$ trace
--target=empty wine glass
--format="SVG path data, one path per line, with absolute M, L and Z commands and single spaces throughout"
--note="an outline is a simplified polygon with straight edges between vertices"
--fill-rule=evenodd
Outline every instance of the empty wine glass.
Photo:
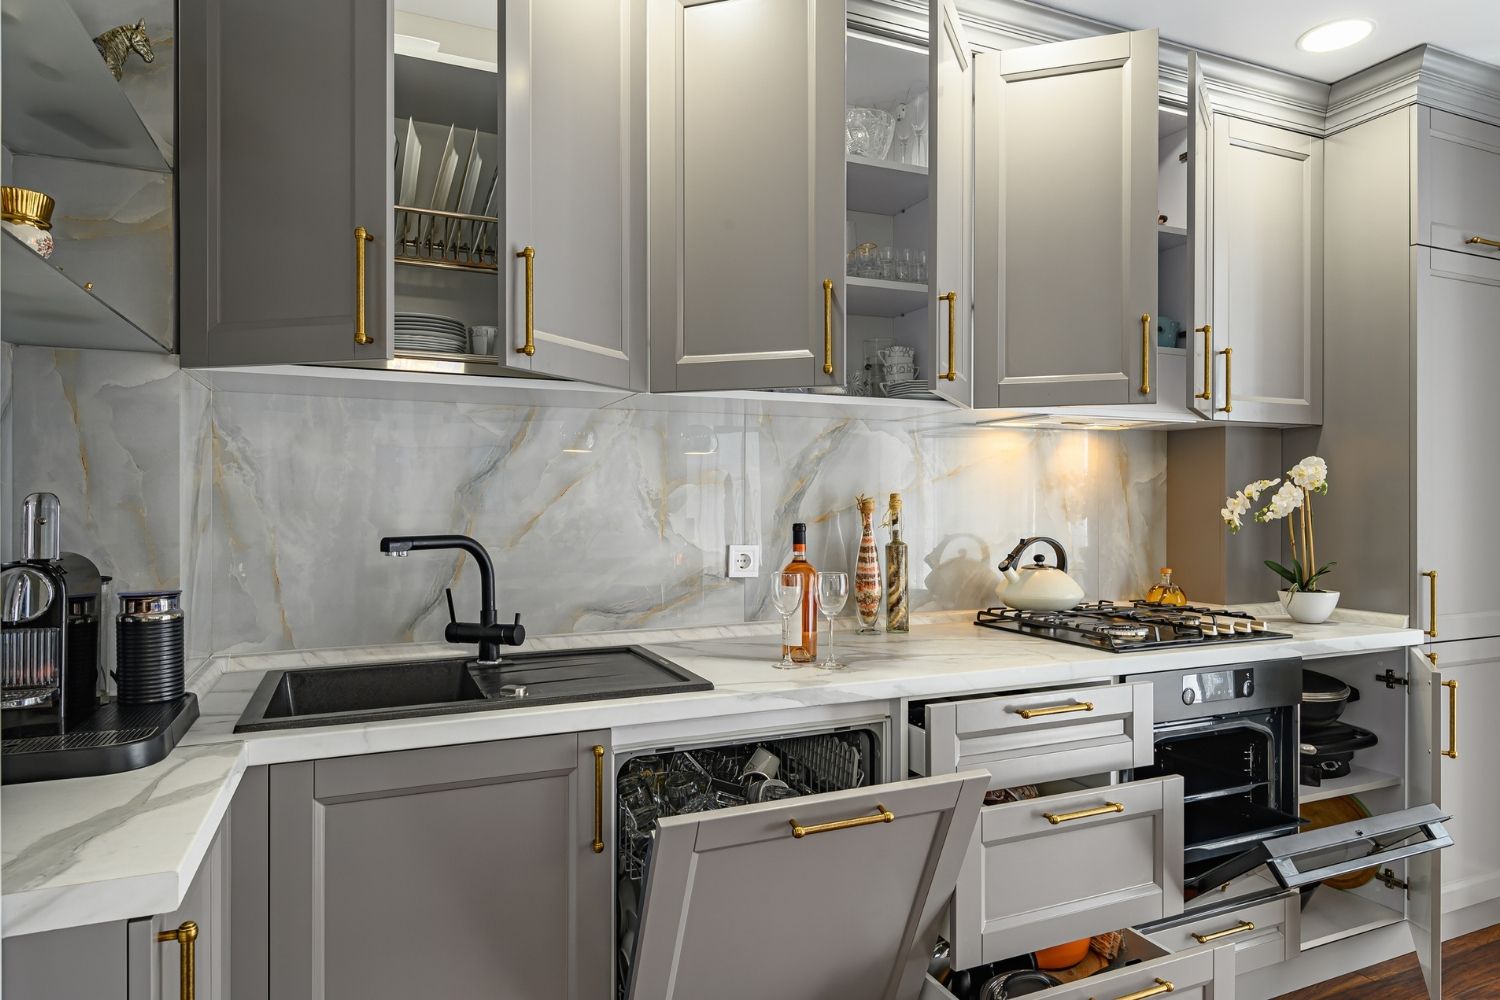
M 916 166 L 929 166 L 928 151 L 929 97 L 927 90 L 922 90 L 909 98 L 908 107 L 910 120 L 914 135 L 912 145 L 913 154 L 910 162 Z
M 848 574 L 844 572 L 819 572 L 817 576 L 818 602 L 819 613 L 828 620 L 829 636 L 826 659 L 817 665 L 822 670 L 842 670 L 848 665 L 835 659 L 832 640 L 834 619 L 844 607 L 848 596 Z
M 801 666 L 791 659 L 792 639 L 790 628 L 791 618 L 801 610 L 804 594 L 804 577 L 796 573 L 780 573 L 775 576 L 772 583 L 771 603 L 782 619 L 782 658 L 774 666 L 780 669 L 795 669 Z

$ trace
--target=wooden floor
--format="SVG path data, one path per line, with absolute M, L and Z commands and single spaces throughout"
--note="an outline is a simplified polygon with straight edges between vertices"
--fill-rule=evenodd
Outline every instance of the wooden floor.
M 1447 942 L 1444 947 L 1443 1000 L 1495 1000 L 1500 997 L 1500 924 Z M 1357 998 L 1361 1000 L 1426 1000 L 1427 993 L 1415 956 L 1408 955 L 1284 996 L 1281 1000 L 1331 1000 L 1335 998 Z

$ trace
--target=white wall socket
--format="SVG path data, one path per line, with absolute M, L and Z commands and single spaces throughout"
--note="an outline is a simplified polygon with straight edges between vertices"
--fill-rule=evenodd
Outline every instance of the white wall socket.
M 728 545 L 728 554 L 727 570 L 729 578 L 754 578 L 759 576 L 761 558 L 759 545 Z

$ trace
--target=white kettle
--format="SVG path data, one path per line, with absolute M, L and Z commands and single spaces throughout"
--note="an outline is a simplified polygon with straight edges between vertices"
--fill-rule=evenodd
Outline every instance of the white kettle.
M 999 590 L 999 595 L 1006 605 L 1014 609 L 1026 611 L 1061 611 L 1071 609 L 1083 601 L 1084 589 L 1066 573 L 1067 557 L 1060 543 L 1049 537 L 1035 536 L 1022 539 L 1000 564 L 999 568 L 1005 579 Z M 1058 564 L 1054 567 L 1046 565 L 1042 554 L 1035 555 L 1033 564 L 1017 569 L 1016 565 L 1023 552 L 1032 545 L 1039 542 L 1045 543 L 1053 549 Z

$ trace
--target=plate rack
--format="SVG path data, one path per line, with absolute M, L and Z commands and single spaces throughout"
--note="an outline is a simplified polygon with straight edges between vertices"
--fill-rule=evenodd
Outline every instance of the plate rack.
M 398 264 L 494 274 L 497 270 L 498 218 L 450 211 L 396 205 L 395 210 L 395 231 L 397 235 L 394 260 Z

